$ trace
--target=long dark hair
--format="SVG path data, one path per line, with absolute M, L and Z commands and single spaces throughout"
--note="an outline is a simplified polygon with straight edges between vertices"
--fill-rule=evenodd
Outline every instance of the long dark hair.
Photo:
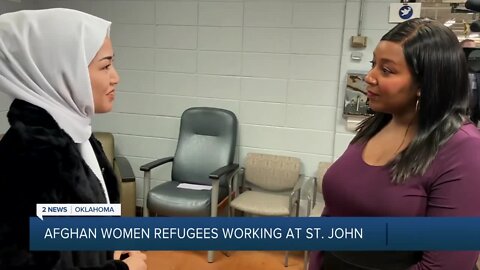
M 441 145 L 445 143 L 461 126 L 466 120 L 469 96 L 469 85 L 466 60 L 457 38 L 451 30 L 439 22 L 423 19 L 412 19 L 396 26 L 383 36 L 381 40 L 394 42 L 400 44 L 403 48 L 403 52 L 414 81 L 421 87 L 417 111 L 418 123 L 417 134 L 408 147 L 396 156 L 394 160 L 390 163 L 392 171 L 392 183 L 403 183 L 411 176 L 424 174 L 436 155 Z M 357 128 L 357 134 L 352 141 L 365 143 L 385 126 L 391 120 L 392 115 L 376 111 L 374 115 L 364 120 Z

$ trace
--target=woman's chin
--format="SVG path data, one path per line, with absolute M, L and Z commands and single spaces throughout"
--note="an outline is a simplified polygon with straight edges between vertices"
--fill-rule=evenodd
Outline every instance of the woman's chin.
M 103 106 L 99 108 L 95 108 L 95 113 L 98 114 L 107 113 L 112 111 L 113 107 L 114 106 L 111 105 L 107 106 Z

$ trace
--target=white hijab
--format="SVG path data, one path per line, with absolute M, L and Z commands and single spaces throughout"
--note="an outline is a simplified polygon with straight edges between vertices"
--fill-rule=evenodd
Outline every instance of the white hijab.
M 91 118 L 94 113 L 94 103 L 88 69 L 89 64 L 104 43 L 105 38 L 109 36 L 110 22 L 79 11 L 60 8 L 40 10 L 26 10 L 0 15 L 0 91 L 4 92 L 13 99 L 20 99 L 45 109 L 56 121 L 61 128 L 77 143 L 85 143 L 91 135 Z

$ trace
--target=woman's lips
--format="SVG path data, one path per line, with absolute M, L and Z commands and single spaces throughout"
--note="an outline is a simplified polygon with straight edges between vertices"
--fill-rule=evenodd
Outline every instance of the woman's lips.
M 371 91 L 367 91 L 367 97 L 369 98 L 376 97 L 379 95 Z
M 115 90 L 113 90 L 107 93 L 108 98 L 109 97 L 112 99 L 116 98 L 115 97 Z

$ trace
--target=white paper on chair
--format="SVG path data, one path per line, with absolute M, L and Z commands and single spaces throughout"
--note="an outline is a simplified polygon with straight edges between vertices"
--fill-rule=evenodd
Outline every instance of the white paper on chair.
M 182 183 L 178 185 L 177 188 L 180 188 L 194 190 L 211 190 L 212 188 L 212 186 L 206 185 L 191 184 L 187 183 Z

